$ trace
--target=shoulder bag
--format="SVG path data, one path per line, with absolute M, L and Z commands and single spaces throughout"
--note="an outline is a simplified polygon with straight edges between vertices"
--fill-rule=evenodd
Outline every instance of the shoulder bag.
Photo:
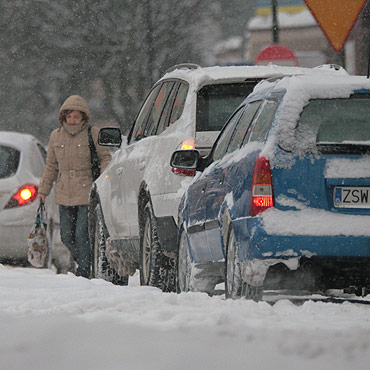
M 91 126 L 88 127 L 89 144 L 91 155 L 91 166 L 93 179 L 94 181 L 100 176 L 101 170 L 100 163 L 96 149 L 93 139 L 91 131 Z

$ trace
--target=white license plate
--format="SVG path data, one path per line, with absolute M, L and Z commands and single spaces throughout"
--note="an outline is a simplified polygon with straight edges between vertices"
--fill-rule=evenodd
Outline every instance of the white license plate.
M 370 187 L 334 187 L 334 206 L 342 208 L 370 208 Z

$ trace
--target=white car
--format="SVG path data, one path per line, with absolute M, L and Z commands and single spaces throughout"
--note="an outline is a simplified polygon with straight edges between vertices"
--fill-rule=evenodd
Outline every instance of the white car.
M 327 69 L 339 72 L 329 67 L 313 69 L 273 66 L 236 66 L 203 68 L 193 65 L 180 65 L 171 69 L 152 88 L 140 110 L 124 145 L 115 153 L 109 166 L 93 185 L 90 196 L 90 236 L 93 247 L 93 276 L 119 283 L 127 284 L 127 275 L 133 273 L 136 267 L 140 268 L 141 284 L 155 286 L 169 292 L 175 288 L 175 258 L 177 251 L 177 227 L 178 207 L 183 193 L 193 179 L 194 171 L 174 169 L 170 165 L 170 159 L 173 152 L 179 149 L 197 148 L 203 155 L 207 154 L 219 132 L 229 116 L 253 89 L 257 82 L 270 77 L 293 74 L 328 73 Z M 100 145 L 114 145 L 121 137 L 119 130 L 112 128 L 103 128 L 100 132 Z
M 45 166 L 46 152 L 42 144 L 32 135 L 14 132 L 0 131 L 0 263 L 23 263 L 27 261 L 27 239 L 35 219 L 35 215 L 40 202 L 37 199 L 38 189 L 38 185 Z M 52 225 L 55 220 L 56 210 L 53 195 L 47 198 L 46 207 L 47 213 L 49 220 L 49 238 L 52 233 Z

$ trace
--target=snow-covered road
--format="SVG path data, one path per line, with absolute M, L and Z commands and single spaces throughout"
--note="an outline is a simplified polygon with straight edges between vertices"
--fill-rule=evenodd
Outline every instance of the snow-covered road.
M 264 302 L 238 301 L 225 300 L 223 296 L 210 297 L 199 293 L 174 294 L 163 293 L 157 289 L 138 286 L 137 278 L 132 279 L 128 287 L 119 287 L 97 279 L 89 280 L 71 275 L 57 275 L 52 271 L 27 268 L 11 268 L 0 265 L 0 370 L 65 370 L 72 369 L 87 370 L 132 369 L 169 370 L 248 369 L 252 370 L 285 369 L 361 370 L 370 368 L 370 306 L 347 303 L 339 304 L 308 301 L 299 307 L 284 299 L 272 306 Z

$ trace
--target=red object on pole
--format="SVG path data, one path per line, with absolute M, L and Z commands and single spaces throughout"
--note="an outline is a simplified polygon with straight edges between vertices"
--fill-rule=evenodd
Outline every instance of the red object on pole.
M 298 66 L 298 62 L 297 58 L 292 50 L 285 46 L 278 44 L 274 44 L 267 47 L 262 50 L 258 55 L 256 59 L 256 65 L 265 65 L 269 63 L 275 63 L 281 65 Z

